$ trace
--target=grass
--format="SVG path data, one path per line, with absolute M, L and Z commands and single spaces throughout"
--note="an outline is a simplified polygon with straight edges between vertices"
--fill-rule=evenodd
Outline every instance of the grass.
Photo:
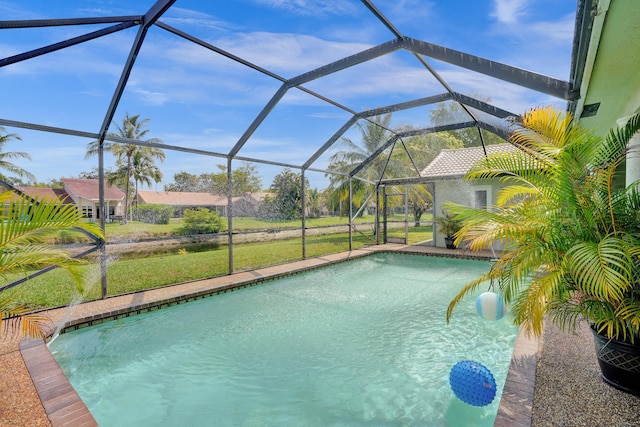
M 190 253 L 186 248 L 177 249 L 171 253 L 134 259 L 117 259 L 108 262 L 107 272 L 108 294 L 114 295 L 148 289 L 183 282 L 228 274 L 228 246 L 224 245 L 207 251 Z M 54 307 L 68 305 L 81 296 L 69 274 L 62 270 L 57 269 L 26 282 L 8 291 L 15 295 L 17 301 L 23 302 L 34 309 Z M 235 244 L 233 254 L 235 271 L 250 270 L 258 268 L 302 259 L 302 243 L 300 238 L 254 243 Z M 313 257 L 349 250 L 349 240 L 347 232 L 327 235 L 307 237 L 306 252 L 307 257 Z M 89 300 L 100 298 L 100 272 L 98 263 L 93 263 L 81 267 L 87 284 L 83 292 L 82 299 Z M 371 226 L 361 227 L 362 233 L 353 233 L 353 248 L 357 249 L 376 242 Z M 411 244 L 431 239 L 432 235 L 430 226 L 410 228 L 409 243 Z M 137 224 L 118 225 L 118 233 L 122 230 L 136 230 Z M 148 227 L 146 231 L 160 233 L 170 227 Z M 8 283 L 22 276 L 16 274 L 6 278 Z M 393 233 L 404 236 L 404 230 L 393 230 Z

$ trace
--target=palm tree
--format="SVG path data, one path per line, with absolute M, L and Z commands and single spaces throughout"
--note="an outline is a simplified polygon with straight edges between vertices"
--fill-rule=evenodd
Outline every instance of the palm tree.
M 334 170 L 339 172 L 348 173 L 367 159 L 391 138 L 391 133 L 387 130 L 391 121 L 392 115 L 388 114 L 374 117 L 372 121 L 367 121 L 363 124 L 357 121 L 356 125 L 361 134 L 361 143 L 359 144 L 346 137 L 342 137 L 340 141 L 342 146 L 341 150 L 333 154 L 330 158 L 330 170 Z M 384 168 L 386 161 L 386 156 L 381 155 L 373 159 L 369 167 L 364 170 L 365 178 L 374 181 L 379 180 L 384 172 Z M 384 153 L 388 154 L 389 150 Z
M 149 188 L 154 183 L 158 183 L 162 181 L 163 175 L 160 169 L 156 165 L 152 156 L 154 155 L 147 152 L 150 150 L 139 150 L 134 155 L 132 161 L 131 177 L 134 179 L 135 187 L 134 194 L 137 194 L 139 184 L 146 184 Z M 164 153 L 160 159 L 159 160 L 164 161 Z
M 133 144 L 109 142 L 105 141 L 104 146 L 104 150 L 109 151 L 115 156 L 117 165 L 125 168 L 124 181 L 125 190 L 124 221 L 126 224 L 130 193 L 130 177 L 132 176 L 133 158 L 137 152 L 142 152 L 152 161 L 156 159 L 164 160 L 165 156 L 163 150 L 155 147 L 149 147 Z M 117 132 L 113 133 L 109 133 L 109 136 L 119 137 L 153 143 L 161 143 L 162 141 L 157 138 L 153 138 L 145 140 L 143 138 L 148 134 L 149 130 L 144 128 L 150 119 L 146 119 L 140 120 L 140 114 L 131 116 L 126 113 L 121 126 L 114 122 Z M 89 158 L 99 153 L 99 140 L 89 142 L 85 158 Z
M 6 283 L 8 273 L 22 273 L 27 277 L 30 271 L 55 266 L 64 268 L 72 274 L 78 288 L 82 288 L 82 277 L 76 267 L 85 262 L 72 258 L 64 249 L 49 246 L 46 240 L 63 230 L 78 229 L 90 234 L 101 240 L 105 237 L 98 225 L 83 221 L 80 212 L 74 204 L 67 204 L 57 199 L 32 198 L 27 195 L 6 191 L 0 194 L 0 205 L 4 207 L 0 212 L 0 277 Z M 0 312 L 3 319 L 26 313 L 28 309 L 16 302 L 14 297 L 4 291 L 14 286 L 16 282 L 0 287 Z M 20 326 L 23 335 L 42 335 L 42 328 L 48 319 L 36 314 L 22 317 L 19 322 L 9 322 L 9 328 Z M 0 330 L 4 324 L 0 319 Z
M 372 121 L 360 122 L 355 123 L 361 134 L 361 142 L 357 143 L 346 137 L 340 138 L 342 149 L 333 154 L 330 158 L 329 170 L 344 173 L 349 173 L 372 155 L 391 138 L 391 133 L 387 130 L 391 121 L 392 114 L 374 117 Z M 366 179 L 374 182 L 381 179 L 386 171 L 402 168 L 396 158 L 392 157 L 387 165 L 387 159 L 392 149 L 388 149 L 370 161 L 370 164 L 359 173 Z M 344 202 L 349 198 L 349 183 L 344 175 L 333 175 L 331 179 L 332 192 L 342 204 L 344 210 L 346 211 L 348 204 Z M 353 180 L 352 185 L 352 201 L 358 209 L 366 198 L 368 185 L 360 180 Z
M 373 121 L 368 121 L 364 124 L 356 123 L 362 137 L 361 143 L 357 144 L 350 139 L 345 137 L 341 139 L 343 149 L 331 156 L 329 169 L 335 171 L 346 173 L 350 172 L 382 147 L 391 137 L 392 132 L 388 131 L 392 116 L 390 112 L 389 114 L 374 117 Z M 404 176 L 412 171 L 417 173 L 407 152 L 403 150 L 393 150 L 391 146 L 370 161 L 372 162 L 360 172 L 366 180 L 377 182 L 384 176 Z M 432 197 L 428 190 L 423 186 L 417 186 L 411 185 L 409 189 L 409 197 L 414 213 L 415 221 L 418 226 L 420 217 L 429 204 Z M 343 202 L 347 200 L 349 188 L 347 180 L 342 176 L 336 176 L 331 178 L 331 185 L 334 197 Z M 366 198 L 368 184 L 356 179 L 352 184 L 352 200 L 355 206 L 359 208 Z M 419 143 L 414 144 L 412 156 L 416 155 L 422 159 L 428 158 L 428 144 L 418 137 L 411 138 Z M 405 187 L 398 187 L 391 190 L 395 192 L 403 192 Z M 342 203 L 346 210 L 347 203 Z
M 25 152 L 4 152 L 3 149 L 7 143 L 13 140 L 22 140 L 19 135 L 11 133 L 7 133 L 4 127 L 0 126 L 0 169 L 3 169 L 20 177 L 25 178 L 30 181 L 35 181 L 36 177 L 32 174 L 24 169 L 10 162 L 9 160 L 18 159 L 23 159 L 32 160 L 31 156 Z M 0 174 L 0 179 L 7 182 L 7 179 L 4 175 Z
M 489 249 L 493 243 L 504 243 L 505 249 L 489 271 L 466 285 L 450 304 L 446 314 L 449 319 L 456 304 L 465 296 L 483 284 L 496 283 L 510 308 L 515 323 L 537 336 L 542 333 L 543 321 L 547 316 L 562 327 L 571 330 L 579 319 L 587 319 L 598 333 L 620 340 L 640 341 L 640 215 L 640 181 L 625 187 L 614 182 L 620 167 L 625 162 L 628 142 L 640 128 L 640 114 L 634 116 L 624 127 L 614 130 L 605 138 L 600 138 L 577 124 L 569 114 L 547 108 L 531 110 L 523 118 L 523 129 L 515 131 L 511 139 L 523 150 L 489 156 L 474 166 L 467 176 L 468 180 L 498 178 L 507 185 L 498 194 L 497 205 L 490 210 L 477 209 L 449 203 L 444 207 L 463 223 L 455 242 L 467 241 L 471 250 Z

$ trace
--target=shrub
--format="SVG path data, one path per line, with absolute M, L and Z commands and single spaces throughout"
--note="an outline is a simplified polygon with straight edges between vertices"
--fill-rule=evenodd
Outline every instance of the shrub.
M 173 209 L 171 206 L 163 205 L 142 204 L 137 207 L 137 212 L 138 220 L 142 222 L 153 224 L 169 224 L 169 221 L 173 213 Z
M 195 209 L 185 209 L 183 216 L 183 231 L 187 234 L 202 234 L 217 233 L 224 230 L 225 223 L 224 219 L 219 216 L 217 212 L 204 208 L 197 208 Z

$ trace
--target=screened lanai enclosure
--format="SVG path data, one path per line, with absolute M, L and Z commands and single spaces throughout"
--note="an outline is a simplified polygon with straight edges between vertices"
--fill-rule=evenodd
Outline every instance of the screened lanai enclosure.
M 207 275 L 224 274 L 386 242 L 434 245 L 438 231 L 432 220 L 449 194 L 437 192 L 437 176 L 422 173 L 442 151 L 505 144 L 524 111 L 545 104 L 574 112 L 578 104 L 582 58 L 589 33 L 591 2 L 570 0 L 548 2 L 548 7 L 509 12 L 499 2 L 464 3 L 464 14 L 456 1 L 436 2 L 352 1 L 278 2 L 256 1 L 206 2 L 184 0 L 78 1 L 56 2 L 27 1 L 0 7 L 0 79 L 4 101 L 0 106 L 1 135 L 10 135 L 3 150 L 29 153 L 31 160 L 17 159 L 13 162 L 37 176 L 34 181 L 3 174 L 3 185 L 12 190 L 52 186 L 64 177 L 98 180 L 94 203 L 98 211 L 86 217 L 107 230 L 108 241 L 84 239 L 96 268 L 97 297 L 134 290 L 110 287 L 110 278 L 122 274 L 135 283 L 139 268 L 118 272 L 119 255 L 151 243 L 173 248 L 163 255 L 171 266 L 173 258 L 193 253 L 186 245 L 203 240 L 202 236 L 152 236 L 136 229 L 145 194 L 165 195 L 164 204 L 171 205 L 182 192 L 194 196 L 185 206 L 200 206 L 197 198 L 215 194 L 215 208 L 224 222 L 212 245 L 191 263 L 216 265 Z M 163 274 L 161 285 L 199 278 L 178 270 Z M 127 193 L 117 212 L 107 194 L 113 184 Z M 127 235 L 113 231 L 120 222 L 127 222 Z M 251 220 L 263 225 L 251 228 Z

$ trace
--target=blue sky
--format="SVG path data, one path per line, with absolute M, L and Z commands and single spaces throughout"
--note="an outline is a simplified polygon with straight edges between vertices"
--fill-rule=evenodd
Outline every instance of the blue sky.
M 126 112 L 148 118 L 149 137 L 160 138 L 165 144 L 227 154 L 282 83 L 187 41 L 155 26 L 148 33 L 114 118 L 119 122 Z M 159 20 L 284 78 L 290 78 L 393 39 L 394 35 L 359 1 L 319 0 L 250 0 L 215 2 L 180 0 Z M 373 2 L 403 35 L 564 80 L 569 78 L 576 0 L 459 0 L 417 1 L 379 0 Z M 73 47 L 0 68 L 0 88 L 4 102 L 0 103 L 0 118 L 88 132 L 98 132 L 137 31 L 135 27 Z M 290 90 L 239 152 L 240 156 L 296 165 L 301 165 L 350 118 L 351 114 L 296 89 Z M 445 92 L 443 88 L 408 51 L 399 51 L 306 84 L 307 88 L 329 98 L 356 112 Z M 23 138 L 6 146 L 7 151 L 27 151 L 34 160 L 15 162 L 36 175 L 39 181 L 74 176 L 97 165 L 97 158 L 84 160 L 88 139 L 6 127 Z M 491 100 L 492 104 L 517 114 L 539 105 L 567 106 L 561 100 L 427 58 L 430 65 L 458 92 Z M 9 20 L 137 15 L 144 14 L 155 0 L 128 0 L 0 1 L 0 17 Z M 8 57 L 106 27 L 103 25 L 0 30 L 0 58 Z M 217 172 L 216 164 L 227 163 L 224 159 L 167 150 L 167 160 L 160 165 L 165 181 L 151 188 L 161 190 L 180 170 L 192 173 Z M 428 107 L 394 114 L 392 125 L 429 126 Z M 265 188 L 282 168 L 258 164 Z M 321 173 L 309 173 L 313 187 L 322 188 L 328 183 Z M 326 169 L 331 151 L 325 153 L 312 167 Z M 358 141 L 358 131 L 350 130 L 346 136 Z M 105 157 L 105 168 L 113 165 L 113 158 Z

